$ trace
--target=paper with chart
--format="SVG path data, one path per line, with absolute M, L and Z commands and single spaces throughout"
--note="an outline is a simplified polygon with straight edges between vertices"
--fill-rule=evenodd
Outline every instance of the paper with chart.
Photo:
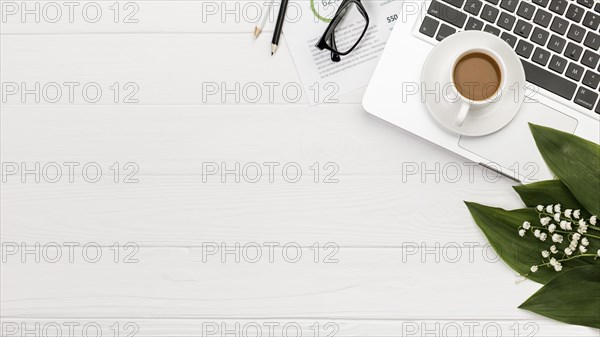
M 298 72 L 305 92 L 311 105 L 336 102 L 337 97 L 367 85 L 376 66 L 393 26 L 399 19 L 401 1 L 361 1 L 368 14 L 370 21 L 365 35 L 356 48 L 350 54 L 341 57 L 341 62 L 332 62 L 329 50 L 320 50 L 315 46 L 328 26 L 328 22 L 334 15 L 342 0 L 295 0 L 289 2 L 288 13 L 288 21 L 284 29 L 285 37 Z

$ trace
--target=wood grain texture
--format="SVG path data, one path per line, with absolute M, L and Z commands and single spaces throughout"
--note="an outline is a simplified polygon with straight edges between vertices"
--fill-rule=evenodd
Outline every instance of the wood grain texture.
M 72 326 L 76 335 L 81 335 L 85 330 L 92 334 L 99 331 L 108 336 L 117 332 L 122 336 L 153 337 L 242 336 L 254 336 L 271 337 L 286 336 L 313 337 L 317 336 L 360 337 L 396 337 L 400 335 L 408 337 L 425 336 L 526 336 L 561 337 L 567 336 L 598 337 L 597 331 L 592 329 L 566 325 L 548 321 L 522 320 L 400 320 L 364 320 L 316 319 L 283 319 L 277 318 L 255 319 L 229 319 L 215 318 L 193 319 L 143 319 L 135 318 L 101 319 L 38 319 L 6 318 L 2 320 L 6 332 L 21 333 L 25 328 L 33 330 L 38 329 L 41 333 L 59 331 L 66 335 L 69 327 Z
M 1 148 L 4 161 L 33 168 L 37 161 L 42 169 L 47 163 L 60 163 L 63 173 L 59 183 L 48 183 L 43 176 L 38 184 L 32 176 L 22 176 L 23 171 L 7 177 L 2 189 L 2 233 L 6 240 L 44 242 L 60 240 L 93 241 L 109 244 L 115 241 L 134 241 L 142 245 L 194 246 L 198 240 L 237 242 L 272 240 L 298 241 L 305 245 L 326 239 L 344 246 L 401 246 L 403 242 L 434 243 L 459 242 L 485 242 L 461 201 L 473 200 L 505 207 L 522 207 L 517 195 L 510 190 L 511 182 L 457 157 L 367 115 L 358 108 L 349 109 L 339 106 L 321 106 L 308 110 L 294 106 L 268 111 L 258 107 L 229 108 L 213 106 L 199 111 L 192 107 L 61 107 L 9 106 L 1 114 Z M 239 162 L 241 168 L 248 163 L 261 163 L 262 175 L 257 183 L 220 172 L 203 178 L 203 163 L 224 163 L 230 171 Z M 139 167 L 138 184 L 113 183 L 114 173 L 109 168 L 115 163 L 135 162 Z M 105 173 L 100 183 L 88 183 L 82 179 L 81 167 L 89 162 L 98 163 Z M 303 174 L 296 184 L 286 181 L 281 168 L 288 163 L 298 164 Z M 81 163 L 73 182 L 69 183 L 65 162 Z M 338 183 L 324 183 L 332 170 L 323 170 L 324 163 L 333 163 L 340 169 L 333 177 Z M 265 162 L 279 163 L 271 182 Z M 311 168 L 316 161 L 321 169 L 317 175 Z
M 431 317 L 442 319 L 536 319 L 535 314 L 515 308 L 541 285 L 528 281 L 515 285 L 516 276 L 509 268 L 482 249 L 430 248 L 341 248 L 337 251 L 322 249 L 315 262 L 315 249 L 274 248 L 235 250 L 232 244 L 224 255 L 224 248 L 213 254 L 208 246 L 201 248 L 140 248 L 136 254 L 122 248 L 116 264 L 114 249 L 105 247 L 100 256 L 95 248 L 74 248 L 70 256 L 64 248 L 57 263 L 55 249 L 40 247 L 40 263 L 35 262 L 33 253 L 8 255 L 3 266 L 2 281 L 3 296 L 2 300 L 3 315 L 9 317 L 71 317 L 94 318 L 129 317 L 164 318 L 234 317 L 241 318 L 279 317 L 283 318 L 306 317 L 338 318 L 407 319 L 415 320 Z M 124 263 L 136 259 L 138 263 Z M 240 254 L 237 262 L 235 252 Z M 473 299 L 486 299 L 479 302 Z
M 41 93 L 37 103 L 35 95 L 7 95 L 4 104 L 81 104 L 129 104 L 137 104 L 152 105 L 261 104 L 303 104 L 308 102 L 307 94 L 312 96 L 316 102 L 361 103 L 362 89 L 357 93 L 341 95 L 338 84 L 325 80 L 313 83 L 313 89 L 303 90 L 285 43 L 280 46 L 281 51 L 274 58 L 270 54 L 270 39 L 253 40 L 250 35 L 199 34 L 195 35 L 166 33 L 149 35 L 129 34 L 102 34 L 91 37 L 84 35 L 57 35 L 50 39 L 43 35 L 1 35 L 2 83 L 25 83 L 25 88 L 32 90 L 38 82 Z M 73 98 L 69 98 L 68 82 L 75 82 Z M 120 95 L 115 100 L 115 91 L 110 88 L 119 83 Z M 217 53 L 208 46 L 219 46 Z M 133 87 L 124 87 L 129 82 Z

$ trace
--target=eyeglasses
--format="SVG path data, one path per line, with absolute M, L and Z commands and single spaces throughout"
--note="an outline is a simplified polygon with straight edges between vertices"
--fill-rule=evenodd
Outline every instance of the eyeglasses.
M 339 57 L 347 55 L 354 50 L 364 36 L 368 27 L 369 22 L 369 18 L 360 0 L 344 0 L 339 7 L 324 33 L 316 45 L 320 50 L 326 49 L 331 51 L 331 61 L 338 62 L 342 59 Z

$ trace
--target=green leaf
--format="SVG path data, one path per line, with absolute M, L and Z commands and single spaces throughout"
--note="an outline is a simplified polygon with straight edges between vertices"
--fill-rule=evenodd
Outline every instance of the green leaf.
M 593 265 L 574 268 L 561 274 L 552 280 L 533 295 L 519 307 L 556 320 L 566 323 L 591 327 L 600 328 L 600 265 Z
M 530 124 L 530 128 L 538 148 L 545 162 L 554 173 L 568 188 L 573 195 L 586 210 L 593 214 L 600 215 L 600 145 L 594 143 L 574 135 L 546 127 Z
M 469 202 L 465 202 L 474 220 L 492 246 L 496 251 L 499 257 L 518 273 L 536 282 L 545 284 L 559 274 L 554 269 L 546 267 L 540 267 L 536 273 L 530 273 L 531 266 L 542 264 L 541 252 L 548 249 L 553 244 L 547 241 L 543 243 L 528 231 L 524 238 L 519 236 L 518 231 L 524 221 L 528 221 L 533 225 L 539 225 L 539 218 L 537 213 L 533 208 L 520 209 L 509 211 L 502 209 Z M 594 262 L 593 258 L 569 260 L 563 263 L 563 271 L 576 267 L 589 264 Z
M 564 183 L 559 180 L 548 180 L 529 184 L 513 186 L 513 188 L 519 195 L 527 207 L 535 207 L 538 205 L 548 206 L 547 205 L 560 203 L 562 207 L 562 210 L 569 209 L 579 209 L 583 208 Z

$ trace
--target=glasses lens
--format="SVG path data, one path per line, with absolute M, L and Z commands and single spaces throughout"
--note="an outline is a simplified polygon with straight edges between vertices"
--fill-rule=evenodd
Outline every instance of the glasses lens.
M 342 54 L 349 52 L 359 41 L 363 33 L 367 27 L 367 21 L 357 4 L 353 2 L 349 2 L 344 7 L 340 9 L 332 24 L 333 34 L 331 34 L 328 43 L 331 48 Z

